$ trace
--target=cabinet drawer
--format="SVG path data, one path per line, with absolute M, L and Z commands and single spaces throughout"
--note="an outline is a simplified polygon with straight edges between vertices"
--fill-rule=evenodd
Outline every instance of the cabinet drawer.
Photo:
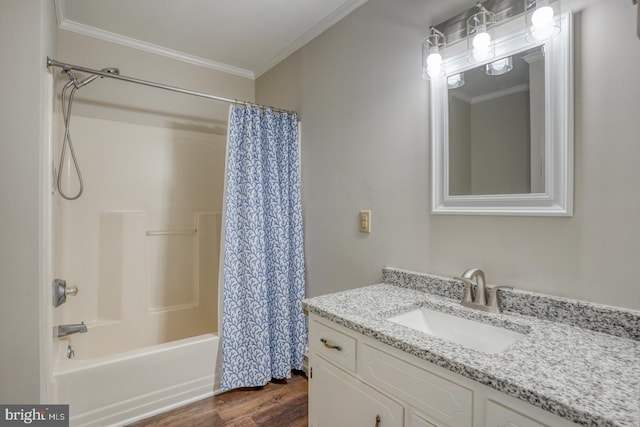
M 548 425 L 539 422 L 515 410 L 511 409 L 491 400 L 488 399 L 486 409 L 486 427 L 548 427 Z
M 364 380 L 412 406 L 428 416 L 433 424 L 459 427 L 472 425 L 473 403 L 473 391 L 449 380 L 444 377 L 430 372 L 363 343 L 360 352 L 358 366 L 358 374 Z
M 354 373 L 356 368 L 356 339 L 325 325 L 315 320 L 312 320 L 309 329 L 309 345 L 310 351 L 314 352 L 348 370 Z

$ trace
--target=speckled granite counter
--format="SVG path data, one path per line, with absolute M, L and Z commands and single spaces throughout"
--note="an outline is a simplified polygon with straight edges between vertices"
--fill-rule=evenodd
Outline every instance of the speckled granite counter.
M 500 291 L 505 314 L 492 314 L 461 307 L 462 283 L 453 279 L 387 268 L 383 273 L 384 283 L 308 299 L 302 305 L 308 311 L 384 343 L 582 425 L 601 426 L 640 427 L 640 312 L 520 291 Z M 525 333 L 525 337 L 498 354 L 489 355 L 389 322 L 386 318 L 418 307 L 426 307 Z

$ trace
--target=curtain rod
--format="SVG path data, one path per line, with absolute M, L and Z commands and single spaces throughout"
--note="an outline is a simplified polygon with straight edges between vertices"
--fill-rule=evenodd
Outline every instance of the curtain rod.
M 111 78 L 152 87 L 181 93 L 229 103 L 246 106 L 253 105 L 265 109 L 270 109 L 275 112 L 282 113 L 295 114 L 295 112 L 273 107 L 260 105 L 255 103 L 234 99 L 222 97 L 173 86 L 163 84 L 140 79 L 88 68 L 80 66 L 61 62 L 47 57 L 47 67 L 58 67 L 64 70 L 84 72 L 104 77 Z

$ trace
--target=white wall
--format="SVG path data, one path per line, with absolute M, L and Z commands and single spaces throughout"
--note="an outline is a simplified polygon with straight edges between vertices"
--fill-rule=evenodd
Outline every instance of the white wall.
M 452 4 L 443 0 L 435 2 L 371 0 L 257 80 L 256 101 L 299 110 L 302 120 L 303 195 L 309 295 L 317 295 L 378 282 L 384 265 L 455 276 L 473 265 L 485 269 L 489 282 L 636 309 L 640 308 L 640 291 L 635 266 L 640 255 L 640 170 L 636 162 L 640 156 L 638 111 L 640 104 L 640 42 L 636 36 L 636 12 L 630 1 L 565 0 L 562 7 L 575 9 L 575 216 L 570 218 L 430 216 L 428 92 L 427 82 L 420 78 L 420 45 L 429 24 L 435 24 L 456 13 L 442 14 L 442 8 Z M 371 235 L 358 234 L 357 212 L 361 209 L 371 209 L 373 214 Z
M 0 258 L 0 341 L 0 403 L 37 403 L 46 396 L 46 390 L 41 390 L 40 373 L 46 374 L 47 367 L 40 357 L 47 345 L 41 342 L 41 334 L 49 336 L 41 312 L 46 310 L 46 302 L 40 298 L 46 268 L 44 264 L 44 243 L 41 239 L 45 228 L 40 216 L 42 175 L 48 173 L 41 168 L 43 139 L 45 134 L 43 115 L 45 99 L 44 77 L 46 72 L 45 56 L 54 54 L 55 40 L 55 12 L 51 1 L 3 0 L 0 4 L 0 50 L 3 60 L 0 69 L 0 115 L 2 122 L 0 129 Z
M 66 201 L 56 196 L 55 208 L 59 214 L 59 221 L 53 233 L 59 249 L 55 252 L 54 274 L 79 288 L 80 292 L 54 311 L 57 324 L 86 322 L 90 333 L 73 335 L 68 338 L 77 358 L 84 359 L 116 353 L 207 333 L 217 333 L 218 295 L 218 266 L 226 145 L 226 137 L 218 135 L 78 116 L 72 117 L 71 135 L 82 171 L 85 188 L 79 200 Z M 64 173 L 63 188 L 67 194 L 76 194 L 77 180 L 75 173 Z M 182 230 L 191 232 L 146 236 L 148 231 L 165 231 Z M 66 165 L 65 171 L 73 170 L 73 165 Z

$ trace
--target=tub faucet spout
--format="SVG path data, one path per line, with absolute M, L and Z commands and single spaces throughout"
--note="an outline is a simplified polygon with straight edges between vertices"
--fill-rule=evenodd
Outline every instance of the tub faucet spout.
M 62 337 L 78 333 L 87 333 L 87 328 L 84 322 L 79 323 L 81 324 L 71 324 L 59 325 L 54 327 L 54 337 Z

